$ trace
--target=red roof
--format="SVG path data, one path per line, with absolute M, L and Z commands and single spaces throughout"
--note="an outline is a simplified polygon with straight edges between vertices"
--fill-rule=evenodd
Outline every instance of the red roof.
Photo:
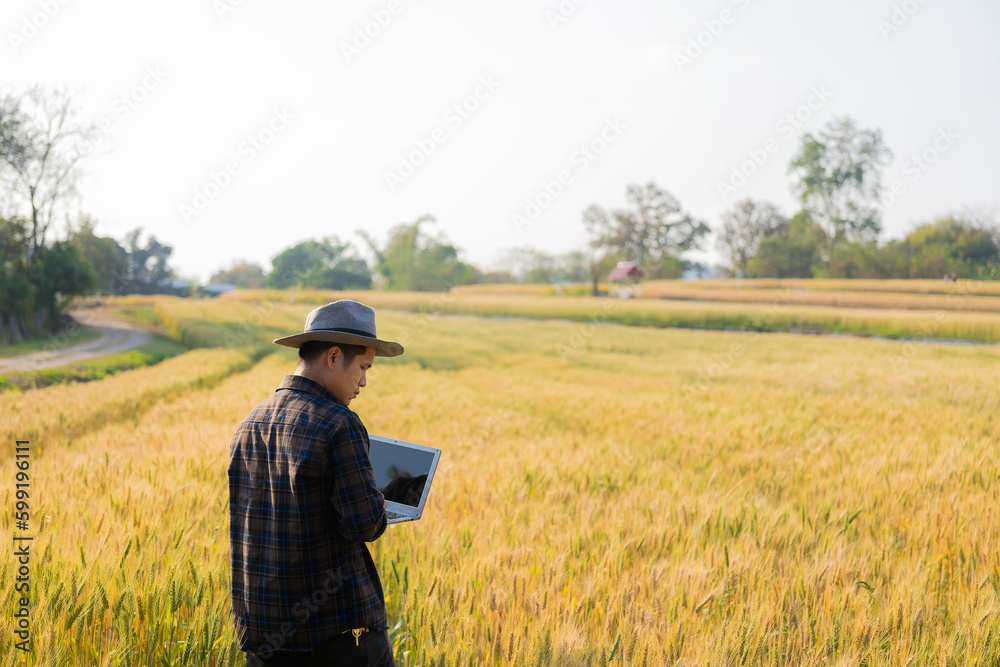
M 615 268 L 610 273 L 608 277 L 611 281 L 625 280 L 631 278 L 643 278 L 643 273 L 634 262 L 619 262 Z

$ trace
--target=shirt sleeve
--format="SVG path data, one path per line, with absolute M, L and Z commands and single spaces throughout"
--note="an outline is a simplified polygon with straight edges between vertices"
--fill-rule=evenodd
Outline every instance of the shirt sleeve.
M 344 419 L 334 431 L 327 445 L 327 453 L 330 463 L 331 492 L 330 503 L 334 511 L 337 533 L 352 543 L 371 542 L 378 538 L 386 529 L 387 523 L 382 494 L 377 490 L 374 474 L 369 459 L 369 440 L 367 431 L 357 416 L 352 414 L 349 419 Z

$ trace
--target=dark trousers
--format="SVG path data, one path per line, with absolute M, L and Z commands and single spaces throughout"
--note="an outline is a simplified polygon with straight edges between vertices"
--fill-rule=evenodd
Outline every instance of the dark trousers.
M 388 631 L 381 632 L 365 632 L 361 634 L 356 645 L 354 636 L 350 633 L 344 634 L 325 642 L 310 652 L 273 651 L 267 654 L 247 654 L 247 667 L 395 667 L 391 644 L 389 640 Z

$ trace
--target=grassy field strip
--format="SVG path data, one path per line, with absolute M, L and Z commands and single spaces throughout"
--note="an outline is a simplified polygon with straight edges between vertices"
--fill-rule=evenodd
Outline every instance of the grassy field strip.
M 1000 296 L 1000 281 L 961 280 L 947 283 L 943 280 L 906 280 L 826 279 L 717 279 L 695 281 L 670 280 L 658 281 L 647 281 L 641 284 L 642 290 L 652 296 L 660 289 L 686 288 L 731 290 L 739 288 L 745 290 L 760 289 L 764 290 L 787 289 L 813 291 L 874 292 L 970 296 Z
M 33 487 L 41 492 L 41 500 L 34 510 L 35 553 L 32 588 L 37 665 L 236 664 L 229 589 L 228 487 L 226 480 L 229 441 L 239 422 L 256 402 L 269 395 L 292 364 L 290 355 L 278 354 L 263 360 L 247 372 L 235 372 L 216 386 L 190 389 L 166 403 L 157 401 L 135 420 L 111 424 L 77 437 L 73 447 L 49 448 L 33 464 Z M 13 664 L 12 632 L 7 616 L 0 623 L 2 665 Z M 5 563 L 2 579 L 9 581 L 11 564 Z M 204 365 L 208 360 L 188 358 L 189 364 Z M 62 489 L 74 489 L 68 499 Z
M 4 416 L 0 429 L 0 437 L 9 442 L 15 439 L 29 439 L 37 452 L 49 453 L 49 446 L 72 442 L 75 437 L 109 423 L 132 420 L 142 411 L 158 401 L 169 400 L 194 387 L 212 385 L 231 373 L 249 367 L 251 360 L 245 353 L 235 350 L 194 350 L 167 360 L 158 365 L 124 372 L 91 383 L 60 385 L 21 392 L 0 392 L 0 415 Z
M 276 347 L 270 342 L 275 338 L 302 330 L 305 314 L 309 309 L 291 312 L 281 311 L 276 307 L 287 302 L 287 297 L 259 303 L 250 308 L 243 304 L 221 299 L 197 300 L 170 298 L 158 298 L 153 301 L 155 311 L 168 334 L 176 340 L 193 347 L 248 347 L 255 356 L 269 354 Z
M 984 281 L 962 280 L 955 282 L 946 282 L 942 280 L 783 279 L 707 279 L 703 280 L 653 280 L 640 283 L 637 287 L 647 296 L 655 298 L 660 290 L 716 290 L 766 291 L 789 290 L 820 292 L 855 292 L 1000 297 L 1000 281 Z M 586 296 L 591 294 L 592 286 L 584 283 L 561 284 L 534 284 L 506 283 L 458 286 L 452 289 L 457 293 L 474 294 L 552 296 Z M 605 294 L 610 286 L 605 282 L 600 282 L 599 288 Z
M 312 305 L 342 298 L 354 298 L 375 307 L 439 314 L 457 314 L 495 317 L 554 318 L 571 320 L 588 324 L 610 322 L 636 326 L 816 333 L 842 333 L 900 338 L 968 340 L 978 342 L 1000 342 L 1000 317 L 987 313 L 936 311 L 853 309 L 788 304 L 778 295 L 772 303 L 744 304 L 574 297 L 489 296 L 482 295 L 387 292 L 338 292 L 308 291 L 289 293 L 253 292 L 233 293 L 229 301 L 268 299 Z
M 741 289 L 701 288 L 697 286 L 668 284 L 655 287 L 641 285 L 639 297 L 648 298 L 712 301 L 736 303 L 773 303 L 779 300 L 787 305 L 806 305 L 845 308 L 863 308 L 936 311 L 956 311 L 1000 313 L 1000 297 L 951 294 L 947 295 L 932 295 L 911 293 L 859 292 L 779 289 Z

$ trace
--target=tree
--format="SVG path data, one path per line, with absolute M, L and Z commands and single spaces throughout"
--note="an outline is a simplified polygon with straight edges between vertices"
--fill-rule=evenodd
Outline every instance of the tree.
M 505 274 L 518 281 L 528 283 L 586 282 L 589 276 L 587 255 L 580 251 L 573 251 L 559 255 L 544 252 L 532 247 L 523 247 L 506 250 L 500 261 L 500 266 Z
M 59 322 L 70 297 L 84 294 L 93 287 L 96 277 L 94 270 L 82 257 L 76 247 L 67 241 L 58 241 L 49 246 L 41 246 L 37 256 L 38 260 L 31 269 L 36 273 L 33 282 L 36 286 L 35 299 L 36 326 L 41 328 L 51 315 L 52 321 Z
M 616 255 L 635 262 L 652 278 L 673 278 L 682 274 L 688 264 L 679 256 L 690 249 L 699 247 L 702 240 L 711 230 L 706 224 L 683 212 L 678 201 L 671 194 L 650 183 L 644 186 L 632 185 L 627 186 L 627 208 L 613 210 L 609 216 L 599 206 L 591 206 L 584 213 L 584 220 L 590 234 L 592 248 L 605 251 L 605 256 Z
M 91 218 L 85 216 L 80 220 L 78 228 L 70 230 L 69 241 L 79 252 L 80 256 L 92 267 L 95 273 L 94 288 L 106 294 L 124 294 L 128 286 L 129 264 L 129 254 L 114 238 L 97 236 L 94 231 L 96 224 Z
M 75 247 L 64 240 L 47 246 L 46 235 L 54 215 L 72 194 L 78 174 L 78 163 L 84 154 L 84 144 L 91 130 L 77 124 L 71 97 L 64 91 L 51 91 L 35 86 L 22 93 L 7 93 L 0 97 L 0 179 L 9 211 L 2 221 L 4 267 L 0 279 L 3 295 L 0 299 L 0 310 L 7 320 L 7 330 L 0 332 L 0 338 L 15 340 L 37 333 L 58 331 L 63 322 L 62 311 L 68 306 L 69 298 L 90 288 L 94 281 L 94 273 Z
M 1000 263 L 1000 245 L 998 241 L 996 228 L 949 215 L 931 223 L 921 224 L 900 241 L 890 241 L 882 251 L 892 268 L 892 276 L 903 278 L 941 278 L 946 275 L 969 279 L 979 278 L 990 266 Z
M 73 194 L 79 173 L 78 163 L 86 153 L 86 146 L 95 129 L 81 125 L 76 121 L 77 111 L 69 94 L 64 90 L 47 90 L 40 86 L 35 86 L 20 94 L 10 93 L 0 100 L 0 125 L 6 130 L 0 142 L 0 157 L 5 168 L 0 174 L 30 223 L 28 257 L 33 258 L 45 243 L 45 237 L 54 215 L 62 204 Z
M 307 240 L 285 249 L 272 259 L 272 270 L 265 280 L 267 286 L 281 289 L 296 288 L 329 289 L 341 290 L 355 288 L 367 288 L 371 286 L 371 276 L 367 263 L 355 255 L 350 244 L 340 242 L 335 235 L 318 240 Z
M 474 283 L 478 280 L 479 272 L 475 267 L 460 260 L 459 251 L 441 234 L 431 236 L 422 231 L 422 226 L 435 223 L 435 219 L 430 216 L 424 216 L 412 223 L 403 223 L 391 228 L 385 248 L 379 248 L 376 242 L 367 234 L 359 232 L 369 245 L 376 258 L 376 270 L 381 277 L 387 289 L 417 291 L 446 291 L 454 286 Z
M 606 211 L 598 205 L 591 205 L 583 212 L 583 222 L 588 234 L 587 257 L 587 266 L 592 288 L 592 295 L 596 297 L 600 295 L 599 285 L 602 278 L 606 277 L 621 258 L 617 253 L 606 248 L 605 243 L 605 236 L 611 225 L 611 221 Z
M 35 287 L 28 278 L 25 251 L 27 247 L 27 223 L 19 218 L 0 219 L 0 343 L 15 343 L 30 335 L 25 318 L 25 314 L 31 312 L 35 301 Z
M 748 274 L 758 277 L 791 278 L 811 278 L 822 263 L 822 253 L 828 239 L 820 226 L 806 212 L 800 212 L 788 220 L 786 226 L 779 232 L 766 237 L 760 242 L 756 254 L 748 263 Z
M 144 244 L 139 242 L 143 231 L 141 227 L 133 230 L 127 234 L 125 241 L 129 267 L 128 293 L 152 294 L 158 292 L 162 282 L 172 277 L 174 273 L 167 263 L 173 250 L 172 246 L 159 242 L 153 234 L 148 237 Z
M 228 283 L 246 289 L 257 289 L 263 287 L 265 278 L 263 268 L 256 264 L 243 260 L 235 260 L 229 268 L 218 271 L 210 277 L 209 283 Z
M 824 228 L 829 240 L 827 248 L 828 257 L 834 246 L 844 239 L 858 241 L 876 239 L 881 229 L 881 216 L 877 205 L 881 187 L 881 169 L 891 161 L 893 153 L 884 145 L 881 130 L 861 130 L 850 117 L 838 117 L 831 120 L 817 137 L 809 133 L 805 134 L 799 151 L 793 158 L 788 171 L 795 173 L 798 179 L 793 188 L 800 198 L 803 206 Z
M 749 265 L 753 257 L 757 254 L 760 243 L 766 238 L 778 234 L 787 234 L 788 221 L 773 204 L 766 202 L 756 202 L 748 198 L 736 203 L 732 210 L 723 213 L 723 226 L 718 241 L 719 248 L 728 254 L 733 271 L 745 276 L 752 276 Z

